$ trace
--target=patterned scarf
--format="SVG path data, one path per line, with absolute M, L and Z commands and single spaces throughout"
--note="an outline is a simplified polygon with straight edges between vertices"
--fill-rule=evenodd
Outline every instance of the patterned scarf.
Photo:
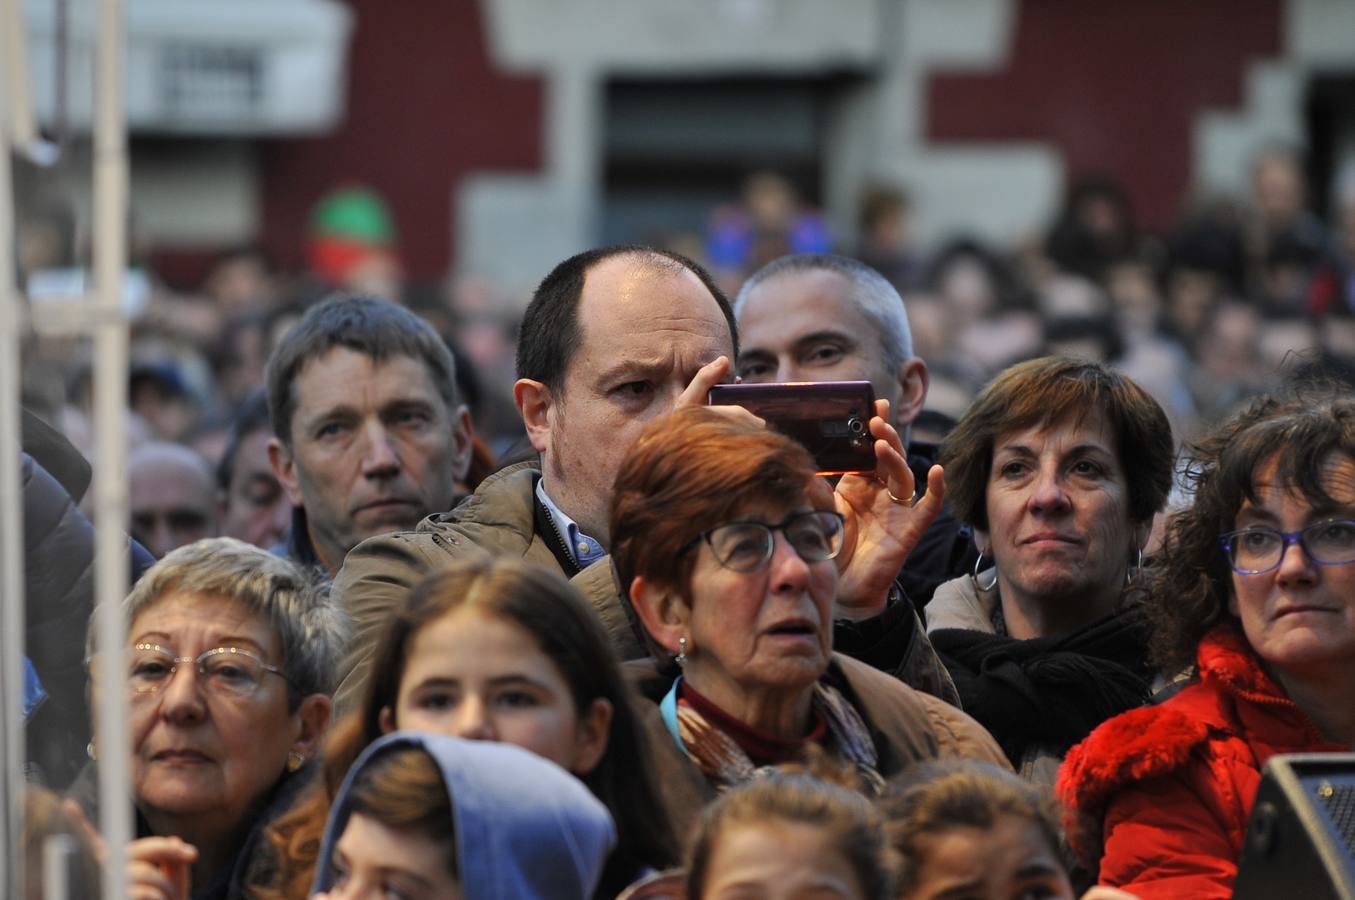
M 757 767 L 735 740 L 687 703 L 677 703 L 676 712 L 679 738 L 685 752 L 720 793 L 766 771 L 774 770 L 774 766 Z M 863 783 L 878 791 L 884 783 L 877 770 L 878 757 L 869 732 L 859 714 L 836 689 L 818 682 L 814 687 L 811 702 L 815 711 L 826 721 L 828 736 L 824 743 L 838 756 L 856 767 Z

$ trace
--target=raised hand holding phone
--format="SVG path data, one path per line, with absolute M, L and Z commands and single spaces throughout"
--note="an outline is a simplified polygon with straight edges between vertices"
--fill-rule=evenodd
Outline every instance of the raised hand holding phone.
M 900 435 L 889 422 L 889 401 L 875 400 L 870 382 L 808 382 L 802 383 L 717 385 L 709 389 L 709 404 L 743 407 L 766 421 L 767 426 L 795 438 L 814 454 L 820 475 L 842 475 L 835 486 L 835 505 L 844 518 L 844 546 L 836 559 L 840 575 L 835 616 L 862 620 L 883 611 L 896 577 L 919 539 L 940 511 L 945 490 L 942 468 L 934 465 L 928 473 L 925 494 L 915 500 L 915 482 Z
M 885 607 L 892 586 L 905 561 L 940 510 L 945 492 L 944 475 L 940 465 L 929 469 L 925 494 L 915 499 L 915 483 L 899 433 L 889 422 L 889 401 L 877 399 L 869 427 L 877 464 L 872 474 L 851 474 L 841 477 L 835 489 L 836 510 L 844 516 L 844 546 L 837 559 L 840 577 L 835 614 L 841 617 L 859 619 L 879 614 Z

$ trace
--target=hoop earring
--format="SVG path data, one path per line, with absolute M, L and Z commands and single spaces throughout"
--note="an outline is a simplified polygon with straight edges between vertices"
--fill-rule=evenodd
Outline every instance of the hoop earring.
M 679 652 L 674 656 L 674 661 L 679 667 L 684 666 L 688 658 L 686 650 L 687 646 L 687 637 L 679 637 Z
M 1143 550 L 1141 547 L 1137 549 L 1137 559 L 1135 564 L 1127 569 L 1126 574 L 1126 586 L 1131 586 L 1137 582 L 1143 566 Z
M 979 592 L 986 593 L 992 590 L 996 587 L 998 580 L 998 572 L 995 564 L 992 568 L 993 576 L 991 581 L 986 586 L 979 583 L 978 577 L 984 558 L 984 554 L 980 552 L 971 575 L 971 580 L 974 586 Z

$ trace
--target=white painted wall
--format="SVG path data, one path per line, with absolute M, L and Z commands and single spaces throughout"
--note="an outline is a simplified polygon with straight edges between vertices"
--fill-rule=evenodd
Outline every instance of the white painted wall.
M 1289 0 L 1284 10 L 1284 45 L 1281 59 L 1256 61 L 1248 73 L 1243 107 L 1238 110 L 1207 112 L 1197 120 L 1193 137 L 1195 182 L 1206 190 L 1245 192 L 1252 157 L 1265 143 L 1280 141 L 1301 146 L 1305 137 L 1302 116 L 1303 93 L 1307 79 L 1314 73 L 1332 69 L 1348 71 L 1355 68 L 1355 4 L 1345 0 Z
M 988 71 L 1004 65 L 1010 46 L 1015 0 L 690 0 L 679 5 L 665 0 L 481 0 L 494 63 L 511 71 L 539 75 L 547 81 L 544 173 L 537 175 L 487 173 L 464 180 L 452 201 L 458 223 L 456 257 L 467 271 L 488 275 L 523 295 L 555 262 L 594 243 L 600 196 L 602 101 L 606 78 L 618 76 L 818 75 L 827 72 L 860 71 L 864 82 L 831 113 L 824 162 L 825 206 L 837 233 L 851 241 L 858 196 L 869 182 L 903 183 L 915 197 L 920 238 L 934 242 L 961 230 L 999 241 L 1014 240 L 1049 221 L 1064 171 L 1057 154 L 1041 144 L 948 147 L 924 142 L 926 78 L 934 71 Z
M 210 247 L 250 242 L 257 238 L 260 227 L 255 150 L 249 141 L 182 141 L 162 149 L 134 146 L 131 156 L 129 198 L 133 239 L 164 249 Z M 92 166 L 89 143 L 77 141 L 66 147 L 56 171 L 25 170 L 29 183 L 18 185 L 22 198 L 40 204 L 53 197 L 71 203 L 86 235 L 91 218 Z

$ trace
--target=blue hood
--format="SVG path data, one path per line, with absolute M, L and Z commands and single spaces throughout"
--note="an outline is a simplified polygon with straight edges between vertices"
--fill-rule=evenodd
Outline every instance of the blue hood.
M 513 745 L 416 732 L 397 732 L 373 742 L 353 764 L 335 800 L 325 832 L 313 893 L 332 887 L 332 853 L 350 815 L 348 796 L 354 778 L 378 752 L 397 746 L 420 746 L 438 763 L 453 809 L 459 883 L 465 900 L 499 900 L 540 898 L 554 900 L 589 900 L 616 840 L 616 831 L 608 811 L 578 779 L 548 760 Z

